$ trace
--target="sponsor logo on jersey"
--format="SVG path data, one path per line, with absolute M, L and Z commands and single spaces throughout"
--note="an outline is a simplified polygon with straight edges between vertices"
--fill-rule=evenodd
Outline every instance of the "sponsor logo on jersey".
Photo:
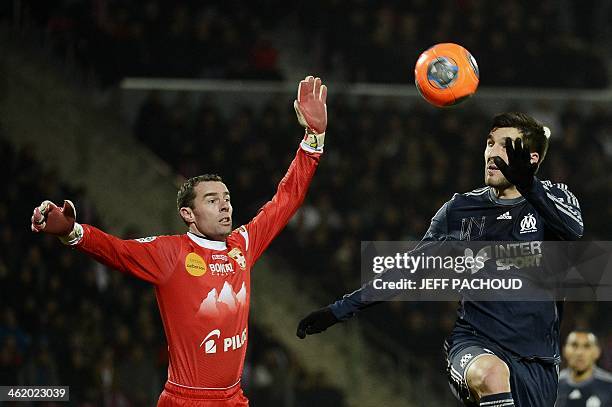
M 246 268 L 246 259 L 240 249 L 236 247 L 231 250 L 228 254 L 229 256 L 237 262 L 240 268 L 244 271 Z
M 208 265 L 208 266 L 211 272 L 211 275 L 220 276 L 226 276 L 234 273 L 233 264 L 231 263 L 212 263 Z
M 496 261 L 497 270 L 501 271 L 510 270 L 511 268 L 520 269 L 534 267 L 540 267 L 543 256 L 543 251 L 541 246 L 542 242 L 540 241 L 531 241 L 529 242 L 517 242 L 501 244 L 495 244 L 493 248 L 493 255 Z
M 187 272 L 191 275 L 197 277 L 201 276 L 205 274 L 207 270 L 207 266 L 203 258 L 197 254 L 192 252 L 187 255 L 185 259 L 185 267 Z
M 220 336 L 220 330 L 218 329 L 214 329 L 206 335 L 206 336 L 203 340 L 200 345 L 201 348 L 203 344 L 204 346 L 205 353 L 210 354 L 214 354 L 217 350 L 216 341 Z
M 536 219 L 531 212 L 530 214 L 525 215 L 521 221 L 520 224 L 520 228 L 521 228 L 519 233 L 523 234 L 524 233 L 528 233 L 537 232 L 536 221 Z
M 225 262 L 229 261 L 228 260 L 228 258 L 226 255 L 222 254 L 212 254 L 211 256 L 212 260 L 219 260 Z
M 213 354 L 217 353 L 217 342 L 221 341 L 223 345 L 223 352 L 233 351 L 242 348 L 246 344 L 247 338 L 247 328 L 244 328 L 242 332 L 228 337 L 221 338 L 221 332 L 219 329 L 215 329 L 209 332 L 199 345 L 201 349 L 203 345 L 206 354 Z
M 500 215 L 495 219 L 500 220 L 508 220 L 512 219 L 512 217 L 509 212 L 510 211 L 507 211 L 501 215 Z
M 157 237 L 158 236 L 149 236 L 151 237 L 146 237 L 135 239 L 135 241 L 142 243 L 146 243 L 154 241 Z

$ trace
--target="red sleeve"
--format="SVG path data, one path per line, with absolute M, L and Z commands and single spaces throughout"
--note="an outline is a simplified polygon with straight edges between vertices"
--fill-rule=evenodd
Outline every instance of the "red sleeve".
M 247 251 L 253 265 L 262 253 L 286 225 L 290 219 L 301 205 L 305 197 L 315 171 L 318 165 L 321 154 L 306 152 L 300 147 L 286 174 L 279 184 L 275 196 L 261 208 L 258 213 L 246 226 L 248 237 L 248 246 Z
M 169 278 L 174 268 L 175 262 L 180 252 L 181 245 L 180 236 L 163 236 L 146 238 L 135 240 L 123 240 L 102 231 L 90 225 L 83 225 L 83 235 L 81 240 L 74 246 L 80 251 L 85 253 L 96 260 L 110 267 L 132 275 L 138 278 L 154 284 L 161 284 Z

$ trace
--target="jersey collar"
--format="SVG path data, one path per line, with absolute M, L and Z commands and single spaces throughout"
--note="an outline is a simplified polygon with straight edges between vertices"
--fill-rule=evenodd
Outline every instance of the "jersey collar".
M 526 199 L 522 196 L 516 198 L 508 199 L 501 199 L 496 196 L 493 188 L 489 187 L 489 197 L 491 201 L 499 205 L 508 206 L 512 206 L 522 202 Z
M 227 246 L 225 241 L 217 241 L 206 239 L 202 237 L 196 235 L 191 232 L 187 232 L 187 236 L 194 242 L 200 246 L 208 249 L 220 251 L 226 250 Z

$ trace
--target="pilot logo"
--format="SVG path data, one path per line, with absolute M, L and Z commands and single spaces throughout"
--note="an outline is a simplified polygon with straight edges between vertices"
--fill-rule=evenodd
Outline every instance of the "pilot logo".
M 191 275 L 197 277 L 201 276 L 205 274 L 207 270 L 207 266 L 203 258 L 195 253 L 192 252 L 187 255 L 185 259 L 185 267 L 187 272 Z
M 231 337 L 224 338 L 224 352 L 227 352 L 229 350 L 234 350 L 239 349 L 246 343 L 247 337 L 247 328 L 245 328 L 241 334 L 237 334 Z
M 222 352 L 233 351 L 242 348 L 246 344 L 247 340 L 247 328 L 244 328 L 242 332 L 239 334 L 234 335 L 230 337 L 222 338 L 223 342 L 223 348 Z M 207 335 L 202 341 L 199 346 L 201 349 L 204 345 L 204 350 L 206 354 L 213 354 L 217 353 L 217 341 L 220 340 L 220 335 L 221 333 L 219 329 L 215 329 L 210 331 Z
M 217 349 L 216 345 L 216 341 L 220 336 L 220 331 L 219 329 L 215 329 L 208 333 L 208 334 L 203 340 L 200 345 L 201 348 L 203 344 L 204 345 L 205 353 L 209 354 L 213 354 L 216 353 Z
M 520 226 L 521 228 L 519 233 L 523 234 L 524 233 L 528 233 L 537 232 L 536 221 L 535 216 L 534 218 L 533 214 L 529 213 L 529 214 L 525 215 L 522 220 L 521 219 Z

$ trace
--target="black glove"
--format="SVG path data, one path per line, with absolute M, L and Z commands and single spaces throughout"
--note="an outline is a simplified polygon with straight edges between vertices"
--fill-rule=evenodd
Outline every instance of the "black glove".
M 524 146 L 521 139 L 517 138 L 514 142 L 514 147 L 511 138 L 506 138 L 505 148 L 509 160 L 507 165 L 500 156 L 493 157 L 495 164 L 509 182 L 516 186 L 520 190 L 528 190 L 533 185 L 535 172 L 537 168 L 537 164 L 531 162 L 530 152 L 527 146 Z
M 332 312 L 329 306 L 327 306 L 311 313 L 301 320 L 298 325 L 296 334 L 300 339 L 304 339 L 306 335 L 310 335 L 322 332 L 331 326 L 341 321 L 339 321 Z

